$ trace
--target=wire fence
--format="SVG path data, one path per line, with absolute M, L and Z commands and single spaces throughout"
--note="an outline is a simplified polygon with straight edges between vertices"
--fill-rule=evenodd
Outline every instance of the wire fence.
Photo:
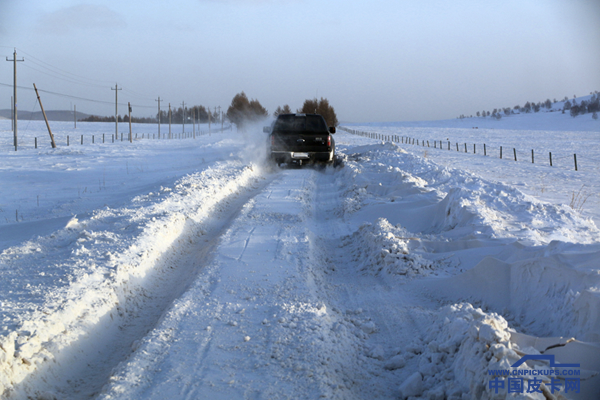
M 465 143 L 452 142 L 448 140 L 426 139 L 422 139 L 392 134 L 392 135 L 356 130 L 344 127 L 339 127 L 341 130 L 354 135 L 382 141 L 449 151 L 454 151 L 466 154 L 476 154 L 488 157 L 497 157 L 500 159 L 508 159 L 516 162 L 519 161 L 548 165 L 551 167 L 555 167 L 559 166 L 564 167 L 568 165 L 576 171 L 581 171 L 582 157 L 578 158 L 577 154 L 561 155 L 554 154 L 551 152 L 545 153 L 537 152 L 533 149 L 525 151 L 514 148 L 499 146 L 491 147 L 485 144 Z M 584 165 L 593 165 L 600 166 L 600 160 L 592 157 L 583 157 Z
M 170 140 L 195 139 L 202 136 L 221 133 L 232 130 L 232 125 L 208 131 L 201 130 L 192 132 L 166 133 L 136 133 L 122 132 L 119 134 L 105 134 L 107 133 L 89 134 L 91 133 L 77 135 L 52 134 L 57 147 L 66 146 L 86 145 L 116 143 L 121 142 L 130 142 L 144 140 Z M 18 147 L 13 144 L 3 146 L 3 150 L 20 151 L 31 149 L 38 149 L 38 147 L 48 147 L 47 144 L 51 145 L 51 140 L 48 133 L 40 137 L 34 136 L 20 137 L 18 140 Z M 13 132 L 8 129 L 1 132 Z

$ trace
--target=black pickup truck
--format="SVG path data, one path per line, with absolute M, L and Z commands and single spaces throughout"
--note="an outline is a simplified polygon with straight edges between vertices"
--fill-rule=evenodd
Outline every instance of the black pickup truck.
M 319 162 L 327 164 L 333 164 L 335 157 L 335 142 L 332 136 L 335 132 L 335 127 L 328 128 L 324 118 L 317 114 L 280 114 L 270 128 L 265 126 L 264 131 L 270 134 L 270 158 L 279 165 L 283 163 L 296 163 L 300 165 Z

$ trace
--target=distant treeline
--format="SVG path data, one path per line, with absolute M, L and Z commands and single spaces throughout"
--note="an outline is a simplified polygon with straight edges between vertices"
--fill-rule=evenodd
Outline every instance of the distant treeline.
M 185 109 L 182 107 L 171 109 L 171 122 L 174 124 L 182 124 L 184 120 L 188 123 L 194 122 L 207 123 L 209 119 L 209 112 L 204 106 L 200 105 L 201 106 L 185 107 Z M 79 121 L 90 122 L 115 122 L 115 116 L 107 116 L 103 117 L 94 115 L 79 120 Z M 131 117 L 131 123 L 158 123 L 158 112 L 155 117 Z M 161 123 L 169 123 L 169 110 L 160 110 L 160 119 Z M 210 113 L 211 122 L 220 121 L 219 113 L 216 111 Z M 118 122 L 129 122 L 129 115 L 117 115 Z
M 268 118 L 269 114 L 267 110 L 263 107 L 257 99 L 249 99 L 243 91 L 234 96 L 226 114 L 228 119 L 243 129 L 247 124 Z M 319 99 L 308 99 L 304 101 L 302 108 L 296 110 L 297 113 L 314 113 L 322 115 L 329 126 L 338 126 L 338 120 L 334 109 L 326 98 Z M 286 104 L 282 107 L 279 105 L 272 115 L 275 117 L 280 114 L 292 113 L 290 106 Z
M 476 117 L 490 117 L 498 119 L 501 119 L 503 115 L 507 116 L 512 114 L 531 113 L 535 113 L 539 112 L 543 109 L 551 110 L 554 104 L 559 102 L 555 99 L 552 101 L 548 99 L 543 102 L 528 102 L 523 106 L 517 105 L 511 108 L 511 107 L 495 109 L 492 111 L 481 111 L 476 113 Z M 582 100 L 578 103 L 575 95 L 572 101 L 566 97 L 562 100 L 563 104 L 562 113 L 564 114 L 568 111 L 572 117 L 574 117 L 588 113 L 592 113 L 594 119 L 598 119 L 597 114 L 600 109 L 600 93 L 598 91 L 589 94 L 592 95 L 589 101 Z M 458 118 L 469 118 L 464 115 L 462 115 Z
M 260 103 L 257 99 L 249 99 L 243 91 L 235 95 L 224 116 L 231 122 L 242 128 L 249 123 L 265 119 L 269 116 L 268 112 Z M 221 120 L 220 112 L 216 108 L 212 111 L 201 105 L 198 106 L 174 108 L 170 110 L 170 121 L 174 124 L 181 124 L 185 120 L 186 123 L 196 122 L 205 123 L 209 121 L 216 122 Z M 325 119 L 329 126 L 338 126 L 338 120 L 334 109 L 326 98 L 308 99 L 304 101 L 302 108 L 296 110 L 299 113 L 314 113 L 321 114 Z M 78 121 L 88 122 L 115 122 L 115 116 L 102 116 L 91 115 Z M 131 123 L 158 123 L 158 112 L 155 117 L 131 117 Z M 292 113 L 291 109 L 288 104 L 282 107 L 278 107 L 273 114 L 274 117 L 281 113 Z M 161 123 L 169 123 L 169 110 L 160 110 L 160 119 Z M 129 122 L 129 115 L 117 115 L 118 122 Z

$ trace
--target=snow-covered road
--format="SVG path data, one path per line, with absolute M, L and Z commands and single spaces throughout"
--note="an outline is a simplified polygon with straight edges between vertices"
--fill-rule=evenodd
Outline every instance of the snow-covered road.
M 0 384 L 6 399 L 33 398 L 81 399 L 324 398 L 510 398 L 506 389 L 495 394 L 489 370 L 507 369 L 524 355 L 555 354 L 560 363 L 581 363 L 580 393 L 566 393 L 567 398 L 593 398 L 598 393 L 600 364 L 599 271 L 600 233 L 595 224 L 567 206 L 542 202 L 505 183 L 488 180 L 467 171 L 442 166 L 398 146 L 340 132 L 336 137 L 343 168 L 274 168 L 258 162 L 260 139 L 236 136 L 202 137 L 169 167 L 139 174 L 134 194 L 113 184 L 111 206 L 98 206 L 110 193 L 73 205 L 88 212 L 75 217 L 44 219 L 42 209 L 33 220 L 1 227 L 4 232 L 20 227 L 18 240 L 5 235 L 2 242 L 2 330 L 0 338 Z M 165 149 L 144 142 L 135 144 L 146 160 Z M 552 379 L 545 377 L 539 393 L 523 393 L 521 398 L 543 399 Z M 519 366 L 524 372 L 540 368 L 540 362 Z M 47 233 L 22 239 L 37 226 Z M 126 152 L 133 166 L 138 162 L 133 151 Z M 68 165 L 71 156 L 66 151 L 60 160 Z M 172 170 L 186 171 L 190 173 L 174 178 Z M 579 339 L 567 344 L 562 337 Z M 558 350 L 544 351 L 559 343 Z

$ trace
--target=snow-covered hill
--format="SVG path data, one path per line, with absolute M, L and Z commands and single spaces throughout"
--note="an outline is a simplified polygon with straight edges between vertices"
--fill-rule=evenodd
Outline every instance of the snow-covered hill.
M 5 399 L 36 398 L 80 399 L 247 398 L 510 398 L 508 377 L 493 371 L 508 370 L 526 354 L 536 358 L 518 366 L 526 390 L 537 382 L 540 392 L 520 393 L 521 398 L 544 399 L 558 386 L 566 398 L 594 398 L 600 388 L 600 321 L 599 317 L 600 201 L 600 123 L 557 113 L 510 116 L 499 121 L 469 119 L 420 123 L 353 125 L 344 128 L 376 134 L 399 142 L 356 135 L 340 130 L 335 137 L 343 168 L 276 168 L 263 163 L 266 138 L 260 129 L 207 134 L 208 126 L 173 140 L 158 139 L 147 125 L 133 125 L 139 139 L 132 143 L 110 140 L 115 125 L 102 123 L 54 124 L 58 149 L 48 148 L 44 123 L 33 122 L 21 127 L 19 151 L 14 151 L 9 121 L 0 121 L 0 185 L 5 188 L 0 196 L 0 392 Z M 555 166 L 496 158 L 498 147 L 557 154 Z M 580 364 L 579 375 L 557 376 L 545 357 L 552 355 L 558 364 Z M 488 144 L 489 155 L 454 150 L 455 143 Z M 581 168 L 576 172 L 560 152 L 581 157 Z M 419 139 L 419 145 L 405 144 L 404 138 Z

